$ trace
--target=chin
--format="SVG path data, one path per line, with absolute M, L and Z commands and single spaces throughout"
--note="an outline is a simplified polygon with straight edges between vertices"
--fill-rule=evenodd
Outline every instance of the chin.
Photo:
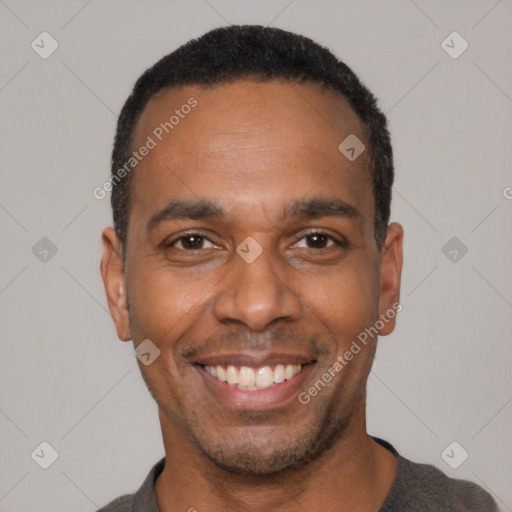
M 279 473 L 292 472 L 299 470 L 316 459 L 334 445 L 336 441 L 342 437 L 348 423 L 348 418 L 341 419 L 335 415 L 327 414 L 322 421 L 304 425 L 300 428 L 294 427 L 292 431 L 288 431 L 285 427 L 273 426 L 259 431 L 248 428 L 239 428 L 230 435 L 229 429 L 220 429 L 215 439 L 208 438 L 204 432 L 189 432 L 194 443 L 204 456 L 219 468 L 230 473 L 255 477 L 271 476 Z
M 271 447 L 267 445 L 263 448 L 259 445 L 246 442 L 240 445 L 232 443 L 226 446 L 222 446 L 208 447 L 204 445 L 200 447 L 204 455 L 219 468 L 230 473 L 238 474 L 248 476 L 268 476 L 298 468 L 303 465 L 307 454 L 304 452 L 304 445 L 295 446 L 288 444 L 284 447 L 275 447 L 273 442 Z

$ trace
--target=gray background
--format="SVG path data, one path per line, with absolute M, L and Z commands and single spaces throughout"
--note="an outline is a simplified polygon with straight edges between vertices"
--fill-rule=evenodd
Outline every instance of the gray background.
M 135 491 L 152 465 L 163 455 L 157 410 L 140 377 L 131 345 L 118 342 L 107 308 L 99 272 L 102 227 L 112 222 L 108 199 L 96 200 L 91 191 L 107 179 L 116 117 L 137 76 L 152 63 L 192 37 L 229 22 L 267 24 L 302 33 L 327 46 L 350 65 L 379 98 L 381 107 L 388 114 L 394 143 L 397 173 L 392 217 L 405 225 L 405 261 L 402 292 L 403 307 L 395 333 L 381 340 L 369 387 L 369 432 L 392 442 L 401 453 L 412 460 L 434 464 L 451 476 L 475 481 L 493 493 L 503 510 L 512 510 L 512 445 L 510 438 L 512 407 L 510 324 L 512 301 L 512 183 L 511 165 L 512 91 L 512 1 L 331 1 L 279 0 L 252 2 L 217 0 L 171 1 L 28 1 L 0 0 L 1 74 L 0 82 L 1 156 L 0 223 L 2 234 L 0 293 L 2 332 L 0 367 L 0 511 L 91 511 L 122 493 Z M 448 467 L 440 453 L 455 440 L 470 454 L 457 470 Z M 43 440 L 58 450 L 58 459 L 45 471 L 30 456 Z M 50 58 L 42 59 L 30 45 L 45 30 L 60 44 Z M 469 43 L 469 48 L 455 60 L 440 45 L 455 30 Z M 58 253 L 42 262 L 31 249 L 44 236 L 56 245 Z M 450 238 L 457 237 L 456 245 L 441 251 Z M 469 250 L 462 258 L 461 243 Z M 461 457 L 457 447 L 451 459 Z

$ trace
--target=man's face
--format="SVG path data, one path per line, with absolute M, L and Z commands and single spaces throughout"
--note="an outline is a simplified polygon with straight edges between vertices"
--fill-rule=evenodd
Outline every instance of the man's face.
M 134 339 L 136 345 L 149 338 L 161 352 L 151 365 L 140 365 L 143 376 L 160 407 L 162 422 L 220 467 L 245 474 L 266 474 L 293 467 L 325 451 L 345 431 L 364 421 L 365 384 L 375 352 L 375 337 L 305 405 L 298 400 L 299 393 L 306 391 L 348 351 L 353 341 L 398 299 L 399 263 L 383 264 L 374 236 L 375 207 L 370 176 L 368 150 L 351 162 L 337 148 L 350 133 L 366 143 L 362 126 L 344 98 L 317 85 L 241 80 L 207 90 L 194 85 L 161 92 L 150 101 L 137 126 L 133 149 L 143 146 L 150 135 L 158 143 L 134 170 L 124 279 L 130 303 L 129 315 L 118 314 L 124 303 L 109 300 L 121 339 Z M 153 131 L 192 97 L 198 102 L 159 142 Z M 216 213 L 196 207 L 193 218 L 173 215 L 177 212 L 191 214 L 187 208 L 167 208 L 175 201 L 216 203 Z M 120 249 L 114 240 L 110 257 Z M 221 381 L 226 371 L 231 384 Z M 382 334 L 393 329 L 391 320 Z M 400 246 L 389 250 L 396 256 Z

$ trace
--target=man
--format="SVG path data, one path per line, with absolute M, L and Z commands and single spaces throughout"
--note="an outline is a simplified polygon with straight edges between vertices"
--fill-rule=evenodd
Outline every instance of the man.
M 365 420 L 366 381 L 375 355 L 377 336 L 392 333 L 399 304 L 403 230 L 397 222 L 388 225 L 393 177 L 392 151 L 385 118 L 376 105 L 376 100 L 344 63 L 309 39 L 277 29 L 254 26 L 233 26 L 212 31 L 163 58 L 139 78 L 120 115 L 113 153 L 111 181 L 114 226 L 103 231 L 104 255 L 100 264 L 109 306 L 120 340 L 134 340 L 142 375 L 158 405 L 165 452 L 136 494 L 123 496 L 103 508 L 102 512 L 239 511 L 496 511 L 492 497 L 472 482 L 450 479 L 432 466 L 416 464 L 401 457 L 389 443 L 367 435 Z

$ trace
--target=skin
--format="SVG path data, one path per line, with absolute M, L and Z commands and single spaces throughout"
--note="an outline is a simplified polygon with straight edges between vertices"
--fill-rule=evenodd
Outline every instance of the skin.
M 308 405 L 302 405 L 295 396 L 276 407 L 256 410 L 227 407 L 211 393 L 193 362 L 195 358 L 210 354 L 279 352 L 304 355 L 315 361 L 298 391 L 306 391 L 346 351 L 361 332 L 399 301 L 403 230 L 399 223 L 390 224 L 384 246 L 379 250 L 374 237 L 375 207 L 366 151 L 352 163 L 339 152 L 338 144 L 352 133 L 366 143 L 361 124 L 343 96 L 318 85 L 242 80 L 208 89 L 191 86 L 161 92 L 151 99 L 136 127 L 134 149 L 141 146 L 154 129 L 193 96 L 199 103 L 143 160 L 134 170 L 125 268 L 122 263 L 122 247 L 112 226 L 103 231 L 104 254 L 100 265 L 110 310 L 120 339 L 137 345 L 148 338 L 160 348 L 160 355 L 150 366 L 138 365 L 158 405 L 167 463 L 155 486 L 160 510 L 289 511 L 378 511 L 392 486 L 396 471 L 396 459 L 367 435 L 365 416 L 366 382 L 375 353 L 377 336 L 367 344 Z M 226 210 L 223 218 L 167 220 L 148 233 L 146 227 L 149 219 L 172 199 L 196 200 L 200 198 L 216 200 Z M 285 218 L 283 204 L 310 197 L 339 198 L 354 207 L 359 213 L 353 217 Z M 237 246 L 250 235 L 264 250 L 250 265 L 236 253 Z M 201 237 L 195 249 L 178 239 L 192 232 Z M 329 238 L 307 236 L 311 228 L 346 243 L 342 247 Z M 393 318 L 378 333 L 387 336 L 396 326 Z M 162 242 L 177 243 L 162 248 Z

